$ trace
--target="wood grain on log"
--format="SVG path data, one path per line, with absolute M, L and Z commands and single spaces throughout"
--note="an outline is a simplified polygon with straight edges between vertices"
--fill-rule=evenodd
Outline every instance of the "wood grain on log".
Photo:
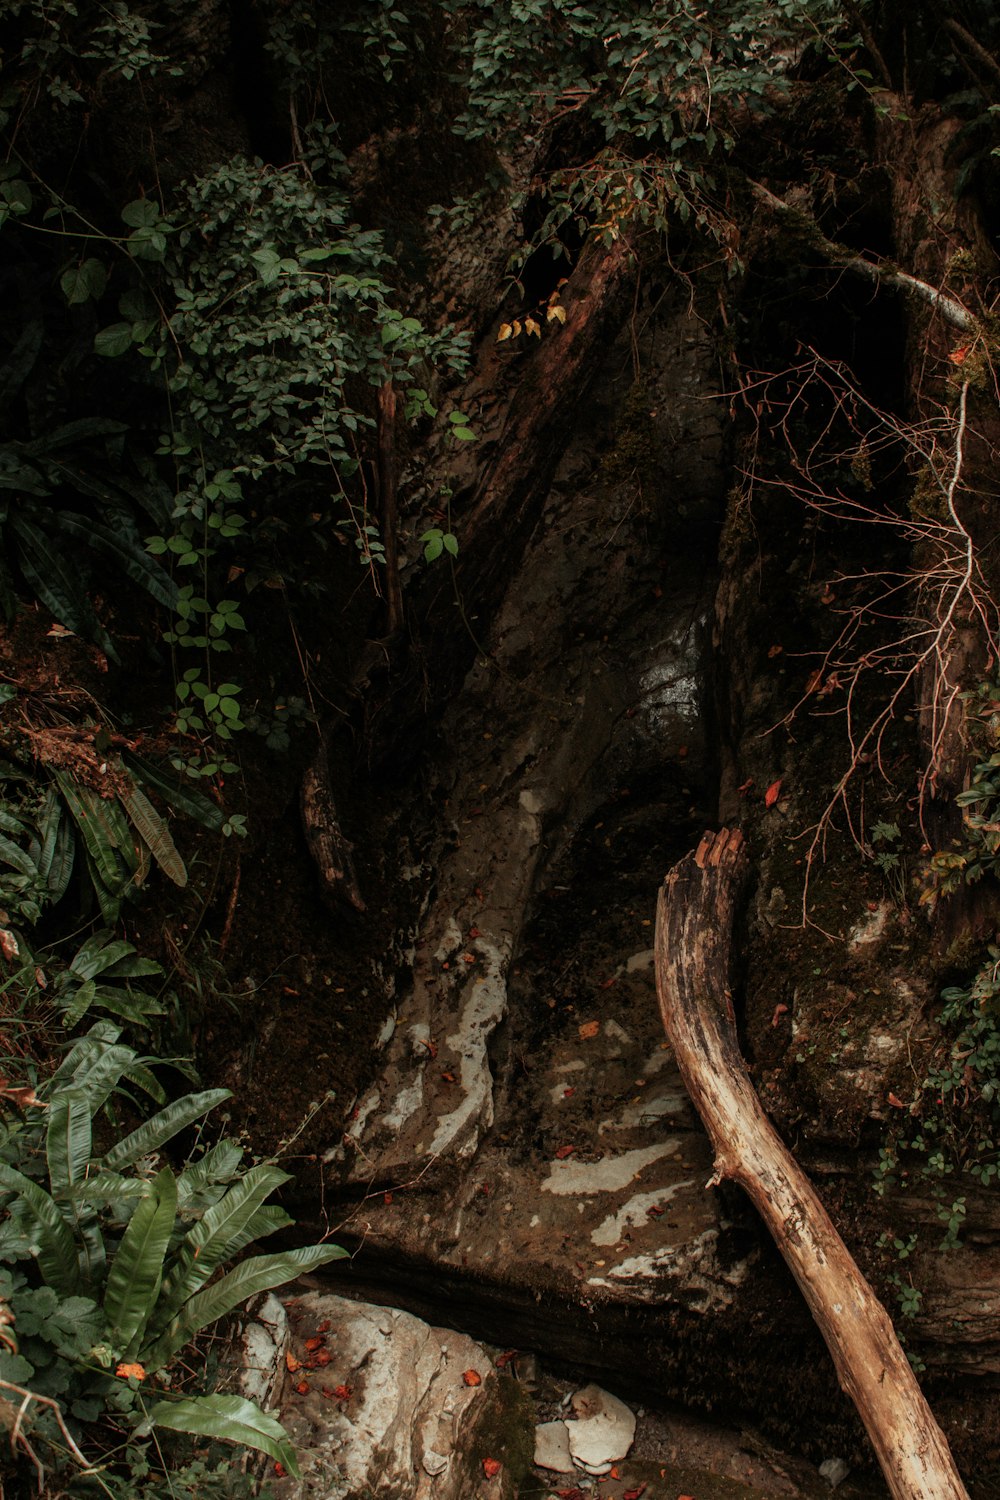
M 655 941 L 656 983 L 663 1022 L 686 1087 L 710 1137 L 715 1154 L 715 1183 L 727 1178 L 745 1189 L 787 1262 L 830 1349 L 842 1388 L 855 1401 L 895 1500 L 969 1500 L 945 1438 L 925 1400 L 885 1310 L 858 1269 L 806 1175 L 784 1145 L 761 1106 L 740 1053 L 728 983 L 733 921 L 748 868 L 741 833 L 726 830 L 705 836 L 697 849 L 670 872 L 659 895 Z

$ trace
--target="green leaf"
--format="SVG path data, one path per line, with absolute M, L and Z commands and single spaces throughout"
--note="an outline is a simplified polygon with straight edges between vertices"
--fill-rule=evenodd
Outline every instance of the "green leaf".
M 92 979 L 80 984 L 72 998 L 62 1012 L 62 1024 L 67 1031 L 73 1030 L 79 1023 L 94 1001 L 97 993 L 97 987 Z
M 94 258 L 88 258 L 78 266 L 69 268 L 60 279 L 60 285 L 70 305 L 74 305 L 98 298 L 103 294 L 107 283 L 107 272 L 102 262 Z
M 46 1156 L 51 1189 L 56 1193 L 82 1180 L 86 1173 L 92 1154 L 92 1119 L 90 1101 L 85 1093 L 78 1089 L 64 1089 L 59 1091 L 51 1101 L 46 1136 Z
M 118 357 L 129 349 L 133 342 L 132 324 L 120 322 L 100 330 L 94 337 L 94 351 L 99 355 L 110 358 Z
M 187 1202 L 203 1192 L 214 1184 L 231 1182 L 235 1178 L 244 1154 L 242 1148 L 232 1141 L 223 1139 L 185 1169 L 178 1181 L 178 1198 L 182 1209 Z
M 222 1262 L 231 1259 L 250 1243 L 254 1236 L 245 1232 L 247 1226 L 267 1196 L 289 1179 L 290 1175 L 273 1166 L 263 1165 L 253 1168 L 216 1203 L 207 1210 L 201 1220 L 189 1231 L 176 1262 L 164 1283 L 162 1305 L 165 1323 L 203 1286 Z
M 61 624 L 91 640 L 113 660 L 117 662 L 118 658 L 110 639 L 98 620 L 92 604 L 81 584 L 78 566 L 68 560 L 45 532 L 21 515 L 12 515 L 9 523 L 20 543 L 19 560 L 23 573 L 39 599 Z
M 135 951 L 131 944 L 123 940 L 112 940 L 110 930 L 102 929 L 94 934 L 81 945 L 70 964 L 70 972 L 83 980 L 93 979 Z
M 152 200 L 142 198 L 132 201 L 125 206 L 121 213 L 122 221 L 131 228 L 135 229 L 153 226 L 158 223 L 161 217 L 161 212 L 158 204 Z
M 122 758 L 127 768 L 134 777 L 163 797 L 171 806 L 191 817 L 202 826 L 212 831 L 220 829 L 225 821 L 225 814 L 218 806 L 202 793 L 183 784 L 153 764 L 126 750 Z
M 47 882 L 51 900 L 54 904 L 60 900 L 67 890 L 75 861 L 76 841 L 71 821 L 60 803 L 60 817 L 57 828 L 54 854 L 47 878 Z
M 164 1258 L 174 1226 L 177 1204 L 176 1182 L 170 1167 L 164 1167 L 153 1181 L 151 1194 L 139 1203 L 131 1217 L 109 1271 L 104 1300 L 104 1311 L 109 1327 L 114 1330 L 123 1351 L 140 1337 L 155 1307 L 161 1282 Z
M 137 831 L 144 840 L 158 865 L 174 884 L 182 888 L 186 886 L 188 877 L 184 862 L 176 848 L 166 824 L 140 789 L 133 787 L 122 793 L 121 799 L 127 813 Z
M 230 1090 L 219 1088 L 186 1095 L 171 1103 L 112 1146 L 103 1157 L 104 1169 L 116 1171 L 132 1165 L 142 1157 L 156 1151 L 189 1125 L 232 1096 Z
M 64 511 L 59 514 L 59 528 L 99 553 L 111 558 L 134 583 L 158 602 L 171 609 L 177 604 L 178 587 L 164 569 L 155 562 L 141 542 L 132 540 L 122 531 L 116 531 L 98 522 Z
M 140 1358 L 149 1370 L 158 1371 L 203 1328 L 212 1324 L 257 1293 L 286 1283 L 301 1274 L 333 1260 L 345 1257 L 347 1252 L 339 1247 L 330 1245 L 308 1247 L 250 1259 L 192 1298 L 172 1320 L 165 1333 Z
M 0 834 L 0 861 L 12 867 L 33 880 L 37 879 L 39 874 L 37 866 L 27 853 L 11 840 L 4 835 Z
M 72 1295 L 76 1290 L 79 1279 L 79 1266 L 76 1249 L 71 1232 L 51 1196 L 35 1183 L 5 1163 L 0 1162 L 0 1187 L 16 1196 L 34 1223 L 38 1240 L 38 1267 L 45 1281 L 62 1296 Z
M 75 783 L 64 772 L 56 771 L 55 778 L 101 880 L 111 895 L 117 898 L 131 882 L 128 871 L 123 869 L 119 854 L 122 842 L 122 827 L 115 815 L 119 811 L 116 803 L 108 803 L 91 789 Z M 130 845 L 130 838 L 126 825 L 124 842 L 134 860 L 134 851 Z
M 281 1464 L 294 1479 L 301 1477 L 295 1451 L 282 1425 L 245 1398 L 233 1395 L 216 1394 L 157 1403 L 149 1413 L 151 1422 L 157 1427 L 233 1442 L 262 1452 Z

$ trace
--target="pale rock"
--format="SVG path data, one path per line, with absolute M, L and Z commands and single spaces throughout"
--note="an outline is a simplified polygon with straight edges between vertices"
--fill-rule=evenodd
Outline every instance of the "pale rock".
M 534 1464 L 539 1467 L 562 1474 L 573 1473 L 574 1463 L 569 1444 L 569 1435 L 566 1422 L 557 1420 L 536 1425 L 535 1438 Z

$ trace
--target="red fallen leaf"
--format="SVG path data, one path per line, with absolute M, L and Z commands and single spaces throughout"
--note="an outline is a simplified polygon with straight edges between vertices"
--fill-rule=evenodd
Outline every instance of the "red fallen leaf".
M 949 361 L 959 367 L 965 360 L 972 345 L 966 345 L 953 351 L 947 356 Z M 49 634 L 53 633 L 50 630 Z
M 329 1331 L 331 1324 L 329 1319 L 325 1320 L 317 1326 L 317 1334 L 324 1334 Z
M 463 953 L 463 961 L 467 964 L 475 964 L 477 961 L 476 955 L 470 952 Z
M 780 1002 L 775 1008 L 771 1023 L 772 1027 L 776 1027 L 779 1023 L 780 1017 L 788 1012 L 788 1006 Z
M 516 1355 L 518 1351 L 514 1350 L 508 1350 L 498 1355 L 495 1360 L 495 1366 L 500 1369 L 505 1368 Z
M 438 1045 L 433 1041 L 428 1039 L 418 1038 L 419 1045 L 426 1049 L 427 1054 L 433 1059 L 437 1058 L 438 1050 Z M 442 966 L 447 968 L 447 965 Z
M 468 930 L 468 936 L 470 940 L 478 938 L 480 935 L 480 930 L 474 926 Z
M 391 1205 L 393 1201 L 393 1193 L 386 1191 L 383 1196 L 384 1205 L 388 1206 Z
M 351 1387 L 341 1384 L 332 1388 L 322 1387 L 322 1394 L 328 1399 L 334 1399 L 340 1401 L 345 1401 L 349 1399 L 352 1393 Z
M 280 1462 L 276 1461 L 273 1467 L 275 1475 L 280 1478 L 286 1476 L 287 1472 L 283 1465 Z
M 300 1395 L 304 1395 L 310 1392 L 310 1387 L 308 1381 L 303 1379 L 295 1385 L 295 1390 Z
M 591 1039 L 597 1035 L 600 1029 L 600 1023 L 596 1020 L 592 1020 L 581 1024 L 578 1028 L 578 1034 L 581 1040 L 586 1040 Z
M 648 1217 L 657 1218 L 663 1215 L 665 1210 L 662 1206 L 654 1204 L 649 1206 L 646 1211 Z
M 749 778 L 737 789 L 738 795 L 745 796 L 754 785 L 754 778 Z
M 894 1107 L 900 1109 L 905 1109 L 906 1105 L 893 1093 L 889 1092 L 887 1097 L 890 1104 Z
M 616 1480 L 620 1478 L 619 1470 L 613 1466 L 610 1471 L 609 1478 L 613 1480 Z
M 823 595 L 821 598 L 821 603 L 827 605 L 833 602 L 836 596 L 831 586 L 827 585 Z
M 564 1090 L 563 1097 L 568 1098 L 572 1097 L 575 1093 L 575 1087 L 568 1087 Z
M 502 1465 L 500 1461 L 489 1457 L 482 1460 L 482 1466 L 486 1477 L 492 1479 L 500 1472 Z
M 311 1353 L 321 1348 L 325 1341 L 322 1336 L 317 1335 L 305 1339 L 305 1349 Z
M 483 902 L 484 898 L 483 889 L 479 886 L 474 887 L 474 895 L 479 902 Z
M 576 1148 L 572 1145 L 563 1145 L 555 1150 L 555 1158 L 558 1160 L 563 1160 L 574 1154 Z
M 767 654 L 769 659 L 773 659 L 783 653 L 783 646 L 776 644 L 770 647 Z
M 289 1373 L 294 1373 L 301 1368 L 301 1363 L 291 1351 L 287 1351 L 285 1357 L 286 1367 Z
M 468 1387 L 476 1387 L 482 1385 L 482 1377 L 475 1369 L 469 1369 L 464 1372 L 462 1377 L 464 1384 Z
M 325 1349 L 320 1349 L 316 1354 L 313 1361 L 310 1362 L 311 1367 L 324 1368 L 331 1362 L 332 1356 L 329 1350 Z
M 645 1491 L 647 1487 L 645 1482 L 633 1489 L 628 1490 L 623 1493 L 622 1500 L 638 1500 Z M 684 1497 L 678 1497 L 678 1500 L 684 1500 Z M 686 1499 L 691 1500 L 691 1496 Z
M 614 986 L 617 982 L 616 978 L 612 977 L 601 982 L 599 988 L 606 990 Z
M 456 1082 L 455 1075 L 450 1072 L 443 1072 L 441 1075 L 442 1080 L 450 1084 L 454 1084 Z
M 782 778 L 778 778 L 766 790 L 764 799 L 765 807 L 769 808 L 775 805 L 778 800 L 781 793 L 782 785 Z
M 808 694 L 816 691 L 822 682 L 823 678 L 823 668 L 818 668 L 812 672 L 807 680 L 804 691 Z
M 13 933 L 5 929 L 0 929 L 0 951 L 5 959 L 11 960 L 19 956 L 19 947 L 16 939 Z
M 557 1491 L 556 1493 L 560 1498 L 560 1500 L 590 1500 L 590 1497 L 582 1490 L 578 1486 L 571 1489 Z

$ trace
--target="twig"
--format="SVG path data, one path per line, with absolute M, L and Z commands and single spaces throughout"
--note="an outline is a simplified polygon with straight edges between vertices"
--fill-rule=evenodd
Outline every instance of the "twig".
M 812 244 L 826 255 L 831 262 L 862 275 L 876 284 L 892 287 L 912 295 L 929 304 L 950 324 L 966 333 L 980 332 L 980 323 L 956 298 L 894 267 L 881 266 L 837 244 L 826 237 L 816 220 L 796 206 L 787 203 L 761 184 L 751 181 L 750 186 L 757 199 L 775 212 L 796 219 L 806 231 Z

